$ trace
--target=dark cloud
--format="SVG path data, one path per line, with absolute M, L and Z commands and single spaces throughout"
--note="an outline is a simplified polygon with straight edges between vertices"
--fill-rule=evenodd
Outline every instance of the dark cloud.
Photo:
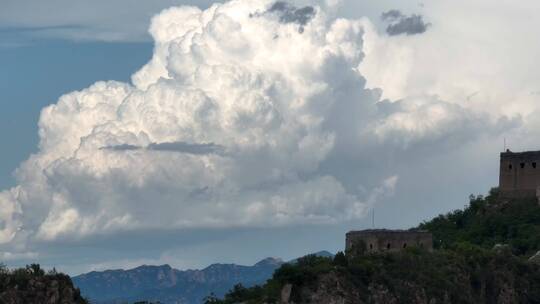
M 286 2 L 278 1 L 273 4 L 268 11 L 272 13 L 278 12 L 280 14 L 280 21 L 284 23 L 296 23 L 301 25 L 305 25 L 314 17 L 315 13 L 315 9 L 311 6 L 307 6 L 302 8 L 298 8 Z
M 420 34 L 425 32 L 431 24 L 423 21 L 423 16 L 414 14 L 409 16 L 404 15 L 403 13 L 398 10 L 390 10 L 381 14 L 381 19 L 390 23 L 386 29 L 387 33 L 392 36 L 403 34 L 410 35 Z
M 220 154 L 224 152 L 224 147 L 213 143 L 197 144 L 182 142 L 169 142 L 167 143 L 152 143 L 145 147 L 126 144 L 111 146 L 102 147 L 101 150 L 123 151 L 146 150 L 176 152 L 191 154 L 201 155 L 212 154 Z
M 467 101 L 469 101 L 478 94 L 481 92 L 477 91 L 476 92 L 469 94 L 466 98 Z
M 299 8 L 289 3 L 282 1 L 277 1 L 264 13 L 277 14 L 281 23 L 295 23 L 299 25 L 299 32 L 303 33 L 305 25 L 314 17 L 316 13 L 315 9 L 311 6 L 307 6 Z M 260 13 L 255 13 L 250 16 L 258 16 L 263 15 Z
M 383 13 L 382 14 L 381 16 L 382 20 L 387 21 L 394 21 L 401 18 L 405 17 L 401 12 L 401 11 L 393 9 Z
M 132 145 L 126 144 L 122 144 L 120 145 L 108 146 L 100 148 L 100 150 L 105 150 L 122 151 L 127 151 L 138 150 L 142 148 L 143 147 Z
M 224 151 L 224 147 L 217 145 L 213 143 L 201 144 L 194 144 L 183 142 L 172 142 L 168 143 L 156 143 L 150 144 L 147 148 L 148 150 L 161 151 L 165 151 L 178 152 L 192 154 L 198 154 L 202 155 L 209 154 L 218 154 Z

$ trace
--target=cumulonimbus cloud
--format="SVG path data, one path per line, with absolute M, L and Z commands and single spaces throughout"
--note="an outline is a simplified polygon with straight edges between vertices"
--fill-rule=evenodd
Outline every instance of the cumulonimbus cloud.
M 363 195 L 348 186 L 330 170 L 318 170 L 333 155 L 357 155 L 367 145 L 386 147 L 393 144 L 392 133 L 416 141 L 441 139 L 456 125 L 473 128 L 491 123 L 488 118 L 473 113 L 463 114 L 461 107 L 426 97 L 422 102 L 406 100 L 395 106 L 386 107 L 380 102 L 380 91 L 365 89 L 366 81 L 357 70 L 364 56 L 363 49 L 364 31 L 371 26 L 367 20 L 333 19 L 319 7 L 297 8 L 286 3 L 263 0 L 236 0 L 203 10 L 193 7 L 173 7 L 154 17 L 150 30 L 155 42 L 153 58 L 132 77 L 133 83 L 99 82 L 83 90 L 66 94 L 55 104 L 43 109 L 39 122 L 40 150 L 22 164 L 16 172 L 18 186 L 0 193 L 0 243 L 18 242 L 24 238 L 52 240 L 62 237 L 81 237 L 120 230 L 271 226 L 304 223 L 328 223 L 361 217 L 376 198 L 392 193 L 398 178 L 392 174 L 370 193 Z M 427 123 L 419 121 L 423 116 L 431 118 Z

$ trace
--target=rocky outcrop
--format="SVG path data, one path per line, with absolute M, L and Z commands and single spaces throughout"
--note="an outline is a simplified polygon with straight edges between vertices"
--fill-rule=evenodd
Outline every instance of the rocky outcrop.
M 13 276 L 5 278 L 2 290 L 0 290 L 0 303 L 5 304 L 29 304 L 33 303 L 40 304 L 83 304 L 87 303 L 80 295 L 79 290 L 74 287 L 69 277 L 64 275 L 44 275 L 35 277 L 28 279 L 22 278 L 17 278 Z
M 332 272 L 320 275 L 313 284 L 298 286 L 291 284 L 284 285 L 281 291 L 281 299 L 280 304 L 397 304 L 401 303 L 428 304 L 453 304 L 452 298 L 456 298 L 456 294 L 450 294 L 445 291 L 436 296 L 427 292 L 426 287 L 406 280 L 401 281 L 396 285 L 389 285 L 382 282 L 373 282 L 368 284 L 366 288 L 359 288 L 354 283 L 352 278 L 339 272 Z M 502 304 L 529 303 L 527 293 L 532 292 L 525 286 L 518 286 L 524 282 L 518 282 L 517 278 L 509 277 L 507 273 L 501 273 L 495 276 L 483 278 L 478 284 L 478 290 L 473 290 L 474 286 L 462 290 L 462 296 L 470 300 L 463 303 L 485 303 Z
M 540 265 L 540 252 L 539 250 L 536 254 L 529 258 L 529 261 L 536 264 Z
M 333 272 L 319 276 L 316 285 L 302 288 L 299 294 L 301 300 L 309 303 L 345 304 L 360 303 L 360 295 L 357 289 L 347 280 Z
M 281 293 L 281 299 L 280 304 L 286 304 L 290 303 L 290 298 L 292 290 L 292 284 L 287 284 L 282 288 Z

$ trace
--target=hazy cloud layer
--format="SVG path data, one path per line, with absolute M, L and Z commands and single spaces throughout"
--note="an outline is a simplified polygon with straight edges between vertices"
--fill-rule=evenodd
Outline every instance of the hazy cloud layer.
M 81 41 L 149 41 L 150 39 L 147 33 L 147 26 L 152 16 L 158 13 L 163 9 L 176 5 L 196 5 L 204 8 L 216 1 L 210 0 L 163 0 L 139 1 L 135 4 L 130 0 L 82 0 L 78 1 L 64 0 L 52 0 L 48 1 L 34 0 L 3 0 L 0 12 L 0 35 L 2 29 L 18 30 L 18 37 L 10 37 L 14 42 L 23 41 L 31 41 L 37 38 L 57 38 Z
M 391 23 L 387 26 L 386 31 L 389 35 L 393 36 L 402 34 L 411 35 L 419 34 L 423 33 L 428 29 L 431 24 L 423 21 L 423 16 L 414 14 L 409 16 L 404 15 L 401 11 L 397 10 L 390 10 L 381 14 L 381 18 L 385 21 Z

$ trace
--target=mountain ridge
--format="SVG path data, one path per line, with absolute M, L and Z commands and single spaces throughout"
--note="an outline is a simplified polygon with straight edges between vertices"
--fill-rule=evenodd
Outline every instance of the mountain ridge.
M 286 262 L 280 258 L 267 257 L 250 266 L 227 263 L 215 263 L 201 269 L 192 269 L 178 270 L 168 264 L 156 265 L 142 265 L 128 269 L 114 269 L 99 271 L 92 271 L 72 277 L 73 283 L 80 289 L 82 294 L 97 304 L 112 304 L 148 300 L 177 304 L 201 303 L 205 297 L 211 294 L 222 296 L 239 283 L 247 287 L 262 284 L 271 277 L 274 271 Z M 318 256 L 334 256 L 329 251 L 320 251 L 312 254 Z M 294 263 L 299 259 L 294 259 L 286 263 Z

